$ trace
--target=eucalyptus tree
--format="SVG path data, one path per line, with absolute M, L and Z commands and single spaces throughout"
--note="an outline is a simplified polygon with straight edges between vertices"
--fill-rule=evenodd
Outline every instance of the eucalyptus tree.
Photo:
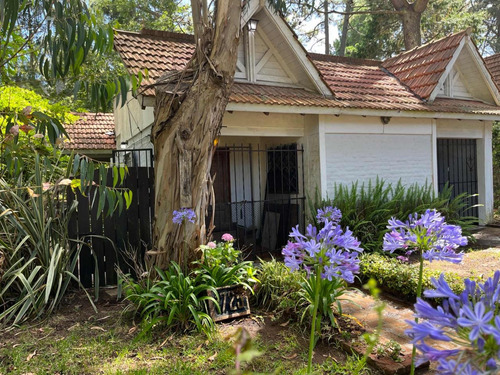
M 156 266 L 165 267 L 169 262 L 174 261 L 186 267 L 189 261 L 196 257 L 195 248 L 206 242 L 207 236 L 206 213 L 212 193 L 212 178 L 210 173 L 216 138 L 219 136 L 223 118 L 233 84 L 237 58 L 237 53 L 242 27 L 242 17 L 244 13 L 250 13 L 258 7 L 261 1 L 214 0 L 209 3 L 207 0 L 191 0 L 191 7 L 194 36 L 196 47 L 192 58 L 182 71 L 167 72 L 156 84 L 156 99 L 151 137 L 155 152 L 155 215 L 153 235 L 153 261 Z M 172 222 L 172 212 L 181 208 L 188 208 L 193 210 L 196 216 L 193 224 L 186 222 L 180 226 Z M 276 12 L 284 11 L 284 2 L 280 0 L 267 0 Z

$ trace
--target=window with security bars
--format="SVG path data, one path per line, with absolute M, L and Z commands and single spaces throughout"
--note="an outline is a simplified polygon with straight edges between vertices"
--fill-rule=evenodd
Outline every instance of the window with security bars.
M 268 164 L 267 173 L 267 192 L 270 194 L 299 194 L 298 168 L 297 145 L 295 144 L 289 144 L 268 149 L 267 154 L 268 158 L 267 159 Z

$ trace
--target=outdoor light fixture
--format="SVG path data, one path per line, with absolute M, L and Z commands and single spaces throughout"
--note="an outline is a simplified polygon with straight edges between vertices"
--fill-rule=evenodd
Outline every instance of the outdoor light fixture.
M 124 141 L 126 142 L 121 142 L 121 149 L 126 149 L 128 145 L 128 142 Z
M 385 125 L 389 124 L 389 123 L 391 119 L 391 117 L 385 116 L 381 116 L 380 118 L 382 123 Z
M 257 26 L 259 21 L 254 19 L 250 19 L 247 25 L 248 25 L 248 30 L 252 32 L 255 32 L 257 28 Z

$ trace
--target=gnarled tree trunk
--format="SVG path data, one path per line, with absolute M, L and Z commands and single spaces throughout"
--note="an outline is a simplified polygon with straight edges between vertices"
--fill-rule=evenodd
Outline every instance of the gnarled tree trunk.
M 205 217 L 209 201 L 211 186 L 210 170 L 214 148 L 214 141 L 219 134 L 223 117 L 233 83 L 236 66 L 238 44 L 240 33 L 241 1 L 229 0 L 219 0 L 215 4 L 213 21 L 209 21 L 208 8 L 205 0 L 192 0 L 193 18 L 195 27 L 196 53 L 182 74 L 173 74 L 165 80 L 165 84 L 156 87 L 155 119 L 152 130 L 152 139 L 155 151 L 155 219 L 153 233 L 153 250 L 149 252 L 153 257 L 153 264 L 163 269 L 173 260 L 186 269 L 190 261 L 197 257 L 193 250 L 206 241 Z M 181 225 L 172 223 L 172 212 L 181 208 L 192 208 L 196 214 L 195 224 L 186 222 Z
M 421 45 L 421 31 L 420 27 L 422 14 L 425 10 L 428 4 L 429 0 L 416 0 L 410 3 L 408 0 L 391 0 L 392 3 L 396 10 L 400 12 L 402 20 L 405 47 L 406 51 L 412 49 Z

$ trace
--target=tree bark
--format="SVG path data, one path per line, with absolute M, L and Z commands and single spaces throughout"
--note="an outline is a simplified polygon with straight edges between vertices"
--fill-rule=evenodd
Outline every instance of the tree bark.
M 422 14 L 425 10 L 428 4 L 429 0 L 417 0 L 411 3 L 406 0 L 391 0 L 391 2 L 397 11 L 401 14 L 404 38 L 405 48 L 406 50 L 410 50 L 421 45 L 421 31 L 420 27 Z
M 329 4 L 328 0 L 324 0 L 324 22 L 325 42 L 325 54 L 328 55 L 330 54 L 330 45 L 329 24 Z
M 240 33 L 241 1 L 227 0 L 217 0 L 214 10 L 214 18 L 211 25 L 207 25 L 207 15 L 203 14 L 204 5 L 198 0 L 192 0 L 193 12 L 196 8 L 201 12 L 193 16 L 195 27 L 196 51 L 190 63 L 177 81 L 156 88 L 155 118 L 152 130 L 152 137 L 155 153 L 155 218 L 153 232 L 153 250 L 149 252 L 153 264 L 160 268 L 165 268 L 173 261 L 179 263 L 183 269 L 187 269 L 190 262 L 198 257 L 195 249 L 206 242 L 206 230 L 205 218 L 209 201 L 211 186 L 210 170 L 214 148 L 214 141 L 220 132 L 223 117 L 233 83 L 236 66 L 238 44 Z M 196 215 L 195 224 L 186 222 L 181 225 L 173 224 L 172 219 L 173 211 L 182 208 L 192 208 Z M 181 88 L 186 85 L 182 92 L 172 95 L 172 87 L 176 85 Z
M 349 26 L 350 14 L 352 12 L 353 4 L 353 0 L 346 0 L 346 8 L 344 17 L 343 21 L 342 32 L 340 40 L 340 44 L 338 54 L 340 56 L 345 56 L 345 51 L 347 43 L 348 30 Z

